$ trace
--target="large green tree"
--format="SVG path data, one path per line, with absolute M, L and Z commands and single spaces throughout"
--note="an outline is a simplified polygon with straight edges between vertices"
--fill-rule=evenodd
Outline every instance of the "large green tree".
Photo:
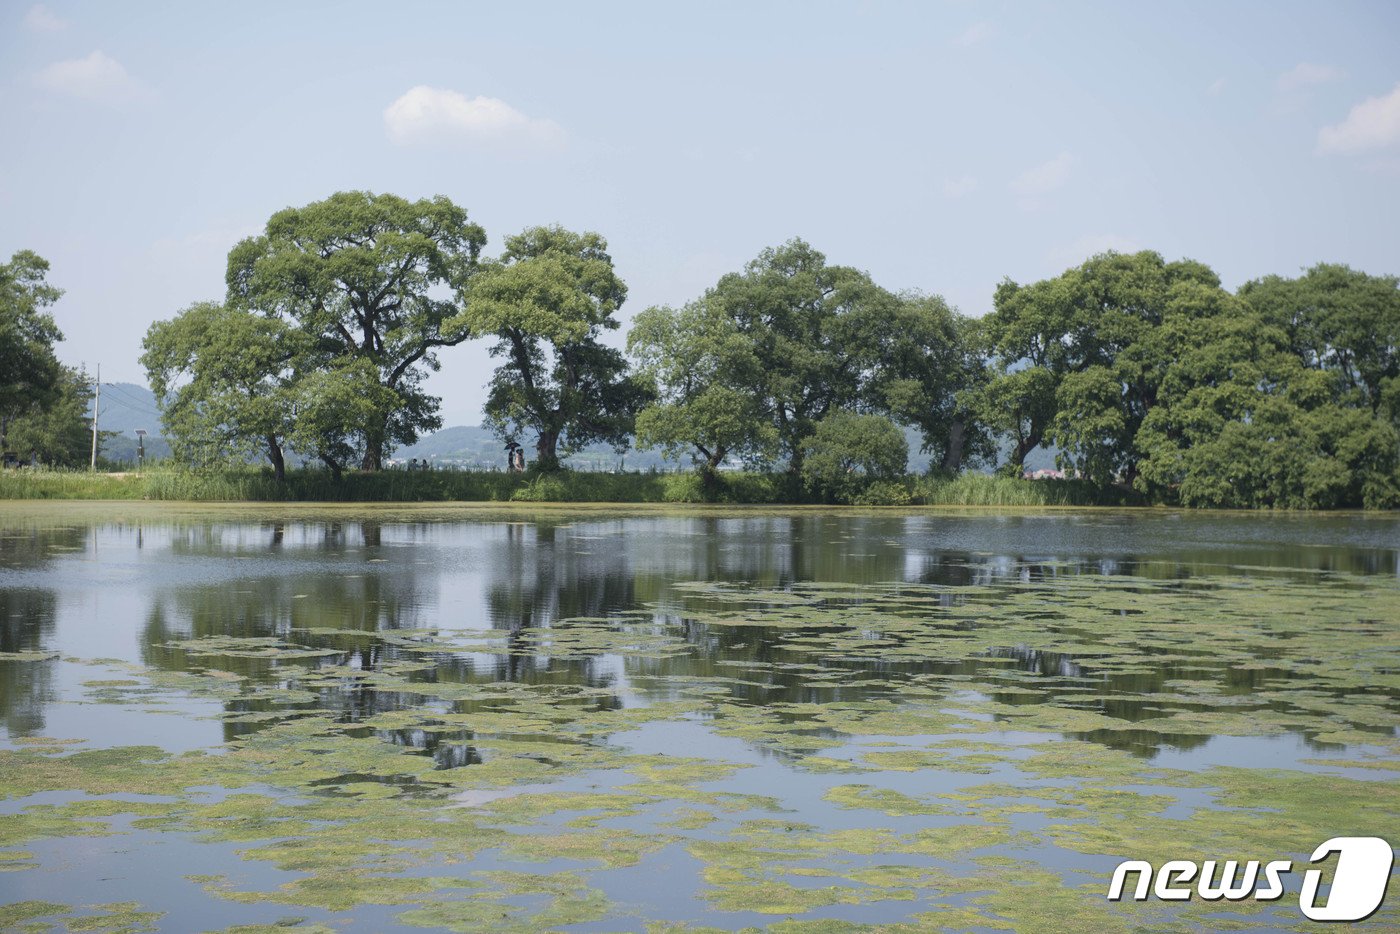
M 658 397 L 636 416 L 636 442 L 641 449 L 661 448 L 669 458 L 691 453 L 707 490 L 713 492 L 718 483 L 718 469 L 730 456 L 754 463 L 766 463 L 776 456 L 779 438 L 765 399 L 754 388 L 761 380 L 760 366 L 751 341 L 738 330 L 737 323 L 704 297 L 681 308 L 652 307 L 636 316 L 628 336 L 628 350 L 638 361 L 642 376 L 651 382 Z
M 1153 251 L 1132 254 L 1104 253 L 1057 277 L 1024 286 L 1006 280 L 996 289 L 995 309 L 986 322 L 986 337 L 1000 371 L 979 395 L 984 418 L 998 427 L 1016 426 L 1016 442 L 1009 461 L 1016 469 L 1038 444 L 1055 443 L 1062 464 L 1097 483 L 1134 482 L 1140 456 L 1133 439 L 1155 403 L 1163 366 L 1172 359 L 1172 347 L 1159 339 L 1161 326 L 1169 315 L 1184 314 L 1225 295 L 1214 272 L 1191 259 L 1169 263 Z
M 960 316 L 937 295 L 905 294 L 883 314 L 870 316 L 864 343 L 868 343 L 871 364 L 864 396 L 869 407 L 889 413 L 896 421 L 917 427 L 923 437 L 923 450 L 934 455 L 941 470 L 954 473 L 968 460 L 988 460 L 996 454 L 993 434 L 978 419 L 972 403 L 988 376 L 980 342 L 980 322 Z
M 1163 328 L 1162 341 L 1174 351 L 1159 386 L 1158 403 L 1144 421 L 1135 442 L 1143 457 L 1137 486 L 1157 497 L 1200 507 L 1329 508 L 1360 505 L 1379 509 L 1400 504 L 1400 436 L 1391 422 L 1356 404 L 1339 374 L 1308 366 L 1293 352 L 1286 329 L 1255 313 L 1232 296 L 1226 299 L 1226 314 L 1169 321 Z
M 365 457 L 367 441 L 380 427 L 383 412 L 403 404 L 405 400 L 381 382 L 379 372 L 370 360 L 343 357 L 334 361 L 327 367 L 302 373 L 287 387 L 286 396 L 291 400 L 292 418 L 287 434 L 288 447 L 305 457 L 320 460 L 338 480 L 346 467 Z M 418 413 L 400 411 L 398 417 L 411 417 Z M 409 397 L 408 403 L 422 402 L 421 397 Z
M 855 408 L 868 393 L 871 371 L 880 354 L 880 338 L 887 323 L 901 314 L 902 299 L 875 284 L 868 274 L 851 267 L 829 265 L 824 255 L 799 238 L 778 247 L 766 249 L 741 272 L 723 276 L 704 300 L 733 323 L 734 330 L 747 341 L 756 364 L 749 389 L 771 421 L 791 475 L 800 475 L 805 443 L 821 419 L 840 408 Z
M 44 309 L 62 296 L 62 291 L 47 282 L 49 263 L 32 251 L 22 250 L 13 254 L 9 262 L 0 264 L 0 450 L 7 449 L 7 431 L 15 418 L 44 409 L 58 399 L 64 384 L 63 370 L 54 353 L 54 344 L 64 338 L 52 316 Z
M 438 366 L 435 350 L 460 343 L 471 335 L 453 299 L 474 272 L 486 236 L 480 227 L 468 220 L 466 211 L 443 197 L 413 201 L 387 194 L 342 192 L 308 206 L 280 211 L 270 218 L 263 234 L 240 242 L 230 253 L 227 278 L 229 304 L 279 320 L 306 337 L 297 366 L 299 372 L 362 378 L 368 371 L 361 361 L 374 371 L 376 387 L 370 398 L 379 408 L 372 419 L 353 418 L 364 434 L 357 445 L 363 469 L 378 470 L 392 445 L 412 443 L 420 432 L 440 428 L 436 399 L 422 390 L 422 379 Z M 345 392 L 319 396 L 346 398 Z
M 517 441 L 525 431 L 536 434 L 536 466 L 543 470 L 558 469 L 560 455 L 598 441 L 625 447 L 633 430 L 635 414 L 649 397 L 645 383 L 630 376 L 623 353 L 601 342 L 602 333 L 619 327 L 615 314 L 626 298 L 626 286 L 616 273 L 604 239 L 594 232 L 577 233 L 554 226 L 532 228 L 507 239 L 502 257 L 484 264 L 461 294 L 465 309 L 451 324 L 457 329 L 496 336 L 491 355 L 504 360 L 493 375 L 485 411 L 487 423 L 503 438 Z
M 43 406 L 32 408 L 17 416 L 10 422 L 7 443 L 23 462 L 32 459 L 45 466 L 72 468 L 88 466 L 92 441 L 90 415 L 93 393 L 93 381 L 85 371 L 79 368 L 65 366 L 61 368 L 58 386 Z M 98 440 L 112 433 L 101 432 Z
M 162 421 L 176 457 L 194 464 L 209 464 L 242 459 L 255 451 L 266 456 L 279 480 L 284 476 L 286 438 L 295 426 L 293 384 L 309 338 L 285 320 L 222 304 L 205 302 L 192 305 L 167 321 L 152 323 L 145 336 L 141 361 L 162 412 Z
M 1318 264 L 1296 279 L 1271 276 L 1244 284 L 1239 291 L 1240 297 L 1268 323 L 1283 330 L 1291 350 L 1304 367 L 1336 374 L 1338 392 L 1349 396 L 1356 405 L 1393 418 L 1400 414 L 1400 277 L 1371 275 L 1336 264 Z

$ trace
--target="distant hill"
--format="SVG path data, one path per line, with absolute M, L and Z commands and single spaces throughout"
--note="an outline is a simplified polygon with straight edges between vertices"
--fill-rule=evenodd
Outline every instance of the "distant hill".
M 455 426 L 443 429 L 395 452 L 393 460 L 425 459 L 432 463 L 466 467 L 503 467 L 505 463 L 505 446 L 488 429 L 478 426 Z M 659 452 L 630 449 L 620 455 L 610 446 L 598 443 L 564 459 L 566 465 L 583 470 L 611 470 L 620 467 L 630 470 L 672 470 L 677 468 L 677 462 L 664 460 Z M 929 456 L 920 452 L 921 438 L 915 430 L 905 429 L 910 451 L 909 470 L 916 472 L 927 471 Z M 533 447 L 527 438 L 527 457 L 533 458 Z M 689 461 L 681 461 L 679 467 L 689 467 Z
M 118 382 L 109 383 L 103 382 L 100 393 L 98 425 L 102 432 L 117 432 L 114 436 L 104 438 L 100 451 L 101 456 L 112 463 L 131 464 L 136 462 L 137 443 L 136 428 L 148 431 L 144 446 L 148 462 L 170 457 L 170 445 L 160 436 L 164 433 L 154 395 L 147 387 L 137 384 Z
M 431 463 L 470 468 L 505 467 L 505 445 L 489 429 L 479 426 L 450 426 L 421 439 L 416 443 L 396 450 L 392 456 L 394 461 L 427 460 Z M 665 462 L 657 452 L 641 452 L 629 450 L 620 455 L 609 445 L 597 444 L 564 459 L 565 465 L 582 470 L 612 470 L 620 466 L 629 470 L 674 469 L 674 463 Z M 532 442 L 526 439 L 527 457 L 533 458 Z
M 115 463 L 134 463 L 136 458 L 136 428 L 144 429 L 149 432 L 145 442 L 147 460 L 159 460 L 170 456 L 170 446 L 161 436 L 163 430 L 155 397 L 147 387 L 131 383 L 103 383 L 100 403 L 99 428 L 118 434 L 105 439 L 101 450 L 102 456 Z M 479 426 L 450 426 L 426 436 L 414 444 L 396 450 L 392 455 L 393 461 L 426 460 L 434 464 L 474 469 L 503 468 L 505 464 L 505 446 L 486 428 Z M 677 463 L 664 461 L 658 452 L 629 450 L 620 456 L 609 445 L 593 445 L 565 459 L 566 465 L 582 470 L 612 470 L 620 467 L 631 470 L 675 469 Z M 909 470 L 918 474 L 928 470 L 929 456 L 919 451 L 921 438 L 915 430 L 905 429 L 910 451 Z M 1055 451 L 1038 448 L 1027 457 L 1026 465 L 1029 470 L 1054 467 Z M 533 457 L 532 445 L 527 441 L 527 456 Z
M 146 387 L 138 384 L 118 382 L 112 383 L 103 382 L 100 397 L 99 426 L 102 430 L 110 430 L 128 434 L 139 428 L 158 436 L 162 434 L 160 415 L 153 392 Z

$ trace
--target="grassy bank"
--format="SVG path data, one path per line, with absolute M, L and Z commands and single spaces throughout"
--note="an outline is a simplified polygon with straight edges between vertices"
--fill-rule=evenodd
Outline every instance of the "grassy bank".
M 267 472 L 258 470 L 198 471 L 155 469 L 138 475 L 56 471 L 8 470 L 0 474 L 0 499 L 137 500 L 204 502 L 554 502 L 791 504 L 815 502 L 780 474 L 726 473 L 721 488 L 708 497 L 695 474 L 688 473 L 593 473 L 566 471 L 548 476 L 464 471 L 350 473 L 337 480 L 320 470 L 293 471 L 280 483 Z M 1132 497 L 1119 490 L 1102 490 L 1082 481 L 1031 481 L 967 473 L 952 477 L 919 476 L 872 485 L 852 501 L 857 505 L 1079 506 L 1133 504 Z

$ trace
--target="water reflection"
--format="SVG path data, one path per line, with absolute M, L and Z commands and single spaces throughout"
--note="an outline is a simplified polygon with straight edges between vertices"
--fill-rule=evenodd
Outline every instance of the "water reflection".
M 54 632 L 57 618 L 58 596 L 54 589 L 28 584 L 0 587 L 0 654 L 19 654 L 30 656 L 52 654 Z M 53 684 L 55 660 L 6 660 L 0 656 L 0 718 L 11 735 L 26 736 L 42 733 L 45 724 L 44 709 L 56 697 Z M 41 571 L 58 557 L 83 552 L 88 546 L 88 529 L 83 526 L 30 524 L 0 529 L 0 584 L 6 584 L 14 571 Z
M 1174 682 L 1208 682 L 1246 698 L 1275 684 L 1284 671 L 1261 666 L 1241 669 L 1213 660 L 1208 647 L 1180 651 L 1128 673 L 1101 670 L 1092 654 L 1055 652 L 1020 643 L 997 646 L 977 658 L 912 662 L 866 653 L 858 657 L 801 656 L 791 649 L 792 630 L 704 624 L 705 598 L 676 594 L 677 582 L 712 581 L 782 590 L 807 581 L 870 585 L 892 582 L 959 587 L 1055 586 L 1057 580 L 1082 574 L 1135 576 L 1157 581 L 1204 581 L 1218 575 L 1279 575 L 1308 580 L 1319 572 L 1394 575 L 1396 522 L 1320 517 L 1306 524 L 1261 517 L 1146 515 L 835 515 L 803 514 L 608 517 L 555 514 L 541 520 L 458 521 L 319 518 L 242 521 L 214 518 L 139 523 L 6 528 L 0 536 L 0 567 L 13 574 L 0 585 L 0 652 L 47 652 L 57 632 L 90 624 L 82 615 L 65 616 L 57 585 L 103 602 L 107 586 L 131 594 L 145 612 L 111 621 L 132 630 L 133 660 L 166 673 L 217 670 L 248 684 L 276 687 L 302 680 L 300 673 L 327 672 L 311 689 L 227 700 L 226 740 L 263 728 L 256 714 L 327 710 L 344 723 L 370 722 L 381 714 L 423 706 L 422 694 L 378 689 L 360 673 L 404 670 L 412 683 L 557 685 L 584 688 L 579 705 L 597 711 L 676 698 L 680 686 L 700 678 L 724 684 L 728 700 L 753 705 L 893 702 L 922 676 L 981 679 L 1002 671 L 1060 686 L 1061 703 L 1136 724 L 1158 716 Z M 682 640 L 687 650 L 652 657 L 583 652 L 551 655 L 538 649 L 538 633 L 567 618 L 662 626 Z M 11 737 L 41 731 L 45 706 L 58 700 L 51 662 L 0 662 L 0 712 Z M 481 761 L 470 730 L 425 729 L 429 722 L 375 732 L 387 742 L 422 751 L 445 769 Z M 374 635 L 456 629 L 487 630 L 496 641 L 493 650 L 424 652 Z M 1147 756 L 1164 745 L 1189 750 L 1209 737 L 1128 729 L 1071 733 Z M 304 654 L 221 650 L 215 640 L 230 638 L 308 649 Z M 72 570 L 78 558 L 123 572 L 95 585 Z M 1009 689 L 989 696 L 1013 708 L 1047 701 Z M 462 699 L 443 706 L 444 713 L 470 714 L 499 703 Z M 937 599 L 944 610 L 960 599 L 950 591 Z M 1260 699 L 1259 709 L 1280 709 L 1282 702 Z M 904 638 L 872 629 L 869 637 Z

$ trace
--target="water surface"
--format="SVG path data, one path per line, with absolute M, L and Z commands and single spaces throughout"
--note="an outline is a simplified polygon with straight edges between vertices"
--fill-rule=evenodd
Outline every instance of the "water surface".
M 1085 511 L 1079 512 L 564 509 L 85 506 L 0 506 L 0 894 L 0 926 L 185 931 L 280 923 L 309 929 L 678 930 L 795 924 L 794 930 L 911 929 L 1128 930 L 1145 927 L 1289 929 L 1305 924 L 1293 895 L 1275 903 L 1109 904 L 1102 896 L 1120 859 L 1296 859 L 1332 835 L 1400 836 L 1400 519 L 1390 516 Z M 1396 923 L 1391 907 L 1370 923 Z

